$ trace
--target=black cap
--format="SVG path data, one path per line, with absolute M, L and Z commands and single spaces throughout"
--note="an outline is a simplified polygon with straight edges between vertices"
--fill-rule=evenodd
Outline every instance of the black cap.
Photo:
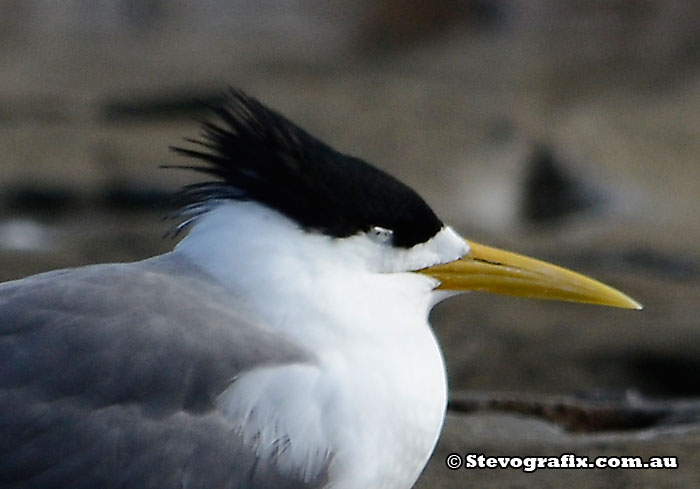
M 340 238 L 350 236 L 379 227 L 392 230 L 392 245 L 406 249 L 428 240 L 442 228 L 443 224 L 421 197 L 410 187 L 360 159 L 340 153 L 312 136 L 280 114 L 239 90 L 231 89 L 217 102 L 209 106 L 217 121 L 204 122 L 200 140 L 188 140 L 200 148 L 174 148 L 178 153 L 201 160 L 204 164 L 179 167 L 193 169 L 215 176 L 217 180 L 186 186 L 182 192 L 191 215 L 207 209 L 210 201 L 226 199 L 257 202 L 272 208 L 298 223 L 304 229 Z

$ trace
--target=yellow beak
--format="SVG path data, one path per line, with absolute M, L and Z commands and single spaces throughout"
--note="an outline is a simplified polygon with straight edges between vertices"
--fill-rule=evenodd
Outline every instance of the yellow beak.
M 613 288 L 583 275 L 564 268 L 518 254 L 467 241 L 470 248 L 469 254 L 458 260 L 418 271 L 440 280 L 439 290 L 475 290 L 523 297 L 589 303 L 629 309 L 642 309 L 642 305 L 628 296 Z

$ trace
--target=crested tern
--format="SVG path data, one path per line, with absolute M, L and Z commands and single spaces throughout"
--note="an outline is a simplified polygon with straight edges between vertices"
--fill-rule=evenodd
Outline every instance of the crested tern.
M 175 150 L 195 163 L 182 165 L 208 175 L 203 182 L 184 187 L 176 232 L 187 234 L 171 252 L 139 262 L 97 265 L 54 271 L 0 285 L 0 486 L 4 488 L 119 488 L 124 489 L 411 488 L 434 450 L 445 416 L 447 389 L 444 359 L 428 321 L 429 310 L 439 301 L 468 290 L 584 302 L 636 309 L 642 306 L 622 293 L 582 275 L 540 261 L 468 241 L 441 220 L 415 191 L 377 168 L 336 151 L 247 94 L 232 88 L 214 105 L 200 137 Z

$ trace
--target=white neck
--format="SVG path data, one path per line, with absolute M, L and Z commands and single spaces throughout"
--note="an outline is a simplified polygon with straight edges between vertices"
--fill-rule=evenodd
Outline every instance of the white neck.
M 389 245 L 374 243 L 366 234 L 340 239 L 307 232 L 276 212 L 254 203 L 225 203 L 200 218 L 189 235 L 176 249 L 228 288 L 239 304 L 245 304 L 267 329 L 316 353 L 322 367 L 316 390 L 337 401 L 324 408 L 325 438 L 316 442 L 334 451 L 333 473 L 343 475 L 349 486 L 399 488 L 411 486 L 431 452 L 441 428 L 446 401 L 446 383 L 442 356 L 428 323 L 428 314 L 437 297 L 432 291 L 437 284 L 433 279 L 409 271 L 440 262 L 453 260 L 466 252 L 464 242 L 448 227 L 427 243 L 408 250 L 397 250 Z M 411 463 L 406 467 L 396 465 L 397 457 Z

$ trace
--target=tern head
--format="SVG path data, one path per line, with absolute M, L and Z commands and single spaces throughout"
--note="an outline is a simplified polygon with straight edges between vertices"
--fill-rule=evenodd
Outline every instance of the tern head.
M 298 263 L 318 269 L 354 271 L 385 277 L 389 275 L 407 277 L 433 292 L 431 303 L 459 292 L 472 290 L 527 297 L 589 303 L 639 310 L 640 304 L 619 291 L 583 275 L 548 263 L 467 240 L 441 221 L 429 206 L 413 189 L 361 159 L 338 152 L 255 99 L 238 90 L 231 89 L 209 108 L 215 118 L 203 124 L 200 138 L 188 140 L 191 146 L 174 148 L 178 153 L 196 159 L 196 164 L 177 166 L 208 174 L 212 180 L 187 186 L 180 192 L 184 200 L 175 233 L 193 225 L 198 237 L 234 244 L 228 255 L 241 269 L 260 268 L 260 263 L 249 257 L 275 257 L 275 268 L 289 268 L 279 276 L 289 278 L 298 272 Z M 246 280 L 255 274 L 248 270 Z

